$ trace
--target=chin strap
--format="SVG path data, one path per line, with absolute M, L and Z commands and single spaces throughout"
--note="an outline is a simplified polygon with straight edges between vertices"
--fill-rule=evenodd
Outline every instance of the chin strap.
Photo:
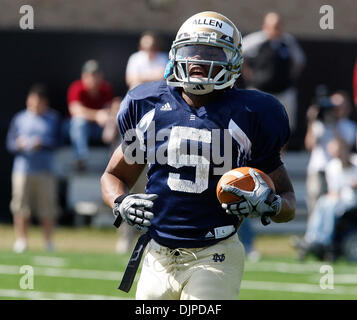
M 184 81 L 183 86 L 184 91 L 195 95 L 204 95 L 210 93 L 214 91 L 214 85 L 212 84 L 201 84 L 198 82 L 197 84 L 191 83 L 185 83 Z

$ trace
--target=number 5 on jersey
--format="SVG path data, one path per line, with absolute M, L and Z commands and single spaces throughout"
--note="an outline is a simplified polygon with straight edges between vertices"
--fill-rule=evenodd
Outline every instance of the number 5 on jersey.
M 169 139 L 168 148 L 168 164 L 175 168 L 180 168 L 184 166 L 191 166 L 196 168 L 194 181 L 183 179 L 180 178 L 180 174 L 170 172 L 169 174 L 167 183 L 171 190 L 176 191 L 192 193 L 201 193 L 208 188 L 210 164 L 211 131 L 204 129 L 200 129 L 180 126 L 176 126 L 172 128 Z M 187 152 L 187 143 L 182 145 L 182 140 L 190 140 L 190 153 Z M 202 143 L 202 155 L 198 155 L 198 142 Z

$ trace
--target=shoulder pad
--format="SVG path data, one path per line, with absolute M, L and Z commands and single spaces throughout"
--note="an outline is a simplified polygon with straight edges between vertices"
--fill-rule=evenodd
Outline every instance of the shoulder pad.
M 163 94 L 167 87 L 166 82 L 167 81 L 159 81 L 155 82 L 150 82 L 142 84 L 134 88 L 128 92 L 128 96 L 132 99 L 134 100 L 138 100 L 145 99 L 149 97 L 158 97 Z

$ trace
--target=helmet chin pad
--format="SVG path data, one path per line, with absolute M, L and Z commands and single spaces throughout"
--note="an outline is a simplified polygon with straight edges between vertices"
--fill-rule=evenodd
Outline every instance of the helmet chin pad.
M 207 82 L 208 78 L 194 78 L 190 77 L 190 82 L 184 82 L 182 87 L 185 92 L 190 93 L 196 95 L 204 95 L 213 92 L 214 88 L 214 84 L 207 84 Z M 201 84 L 202 82 L 206 84 Z

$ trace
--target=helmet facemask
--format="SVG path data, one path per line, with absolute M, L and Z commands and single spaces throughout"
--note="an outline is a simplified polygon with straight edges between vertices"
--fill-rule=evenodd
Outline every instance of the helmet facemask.
M 199 32 L 192 35 L 186 33 L 181 35 L 173 44 L 170 53 L 170 61 L 165 76 L 169 85 L 181 87 L 187 92 L 197 95 L 207 94 L 215 90 L 219 90 L 232 87 L 239 76 L 242 62 L 242 57 L 241 48 L 234 46 L 230 40 L 218 39 L 216 33 Z M 201 77 L 190 75 L 190 67 L 193 65 L 199 65 L 206 70 L 206 75 Z

